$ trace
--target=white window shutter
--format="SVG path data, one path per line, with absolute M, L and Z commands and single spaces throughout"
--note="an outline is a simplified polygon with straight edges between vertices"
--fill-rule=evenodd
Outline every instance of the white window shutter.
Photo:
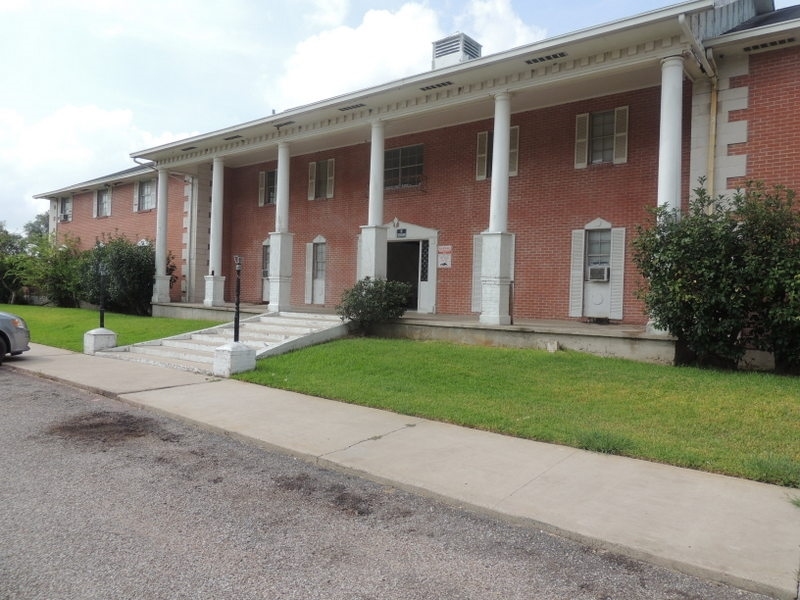
M 570 272 L 569 307 L 569 317 L 579 317 L 583 316 L 583 297 L 584 273 L 585 231 L 582 229 L 572 230 Z
M 93 218 L 97 218 L 98 216 L 98 201 L 99 191 L 95 189 L 93 199 Z
M 472 283 L 472 293 L 471 308 L 472 312 L 480 312 L 482 304 L 482 283 L 481 279 L 482 257 L 482 236 L 479 234 L 473 237 Z
M 575 147 L 574 168 L 579 169 L 586 168 L 588 164 L 589 138 L 589 131 L 590 117 L 589 113 L 578 114 L 576 118 Z
M 140 181 L 135 181 L 133 188 L 133 211 L 134 213 L 138 212 L 139 208 L 139 191 Z
M 316 162 L 310 162 L 309 165 L 308 188 L 307 197 L 308 200 L 315 200 L 316 178 Z
M 306 304 L 311 304 L 313 299 L 312 295 L 313 291 L 313 269 L 314 247 L 314 243 L 306 243 L 305 286 L 305 291 L 304 300 Z
M 266 171 L 259 171 L 258 178 L 258 186 L 259 184 L 258 193 L 258 206 L 262 208 L 265 204 L 266 190 Z
M 328 159 L 327 164 L 327 174 L 326 197 L 327 199 L 333 198 L 334 194 L 334 159 Z
M 106 216 L 112 216 L 113 194 L 112 189 L 108 189 L 107 193 L 108 207 L 108 208 Z
M 476 166 L 476 180 L 485 180 L 487 177 L 488 151 L 488 132 L 478 132 L 477 137 Z
M 627 163 L 628 145 L 628 106 L 615 108 L 614 125 L 614 137 L 613 164 L 622 164 Z
M 623 316 L 624 292 L 625 242 L 625 236 L 626 232 L 625 228 L 612 228 L 611 233 L 610 268 L 610 296 L 609 319 L 621 320 Z
M 515 126 L 510 128 L 510 139 L 509 162 L 509 176 L 515 176 L 518 174 L 519 142 L 519 126 Z

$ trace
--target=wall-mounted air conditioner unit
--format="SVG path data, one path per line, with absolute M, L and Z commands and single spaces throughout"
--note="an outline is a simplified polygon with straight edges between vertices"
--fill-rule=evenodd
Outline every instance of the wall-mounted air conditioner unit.
M 588 280 L 591 281 L 601 282 L 605 282 L 609 281 L 610 271 L 610 267 L 606 266 L 590 266 L 588 270 Z
M 69 222 L 70 220 L 70 214 L 68 213 L 62 213 L 60 216 L 60 222 Z

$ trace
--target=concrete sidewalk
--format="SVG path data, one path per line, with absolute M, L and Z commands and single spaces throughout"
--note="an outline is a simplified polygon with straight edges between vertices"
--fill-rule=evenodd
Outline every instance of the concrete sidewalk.
M 790 500 L 800 497 L 800 491 L 620 457 L 609 456 L 508 437 L 254 385 L 148 365 L 84 355 L 33 344 L 31 353 L 6 360 L 3 367 L 43 376 L 214 429 L 327 466 L 414 491 L 435 495 L 455 504 L 484 511 L 674 569 L 787 600 L 797 598 L 800 567 L 800 510 Z

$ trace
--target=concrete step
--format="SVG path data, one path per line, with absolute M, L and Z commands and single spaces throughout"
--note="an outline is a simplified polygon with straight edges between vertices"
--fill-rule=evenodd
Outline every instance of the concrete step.
M 271 313 L 248 318 L 240 322 L 238 341 L 256 350 L 256 359 L 286 352 L 306 346 L 341 337 L 347 333 L 347 328 L 337 315 L 302 313 Z M 206 329 L 102 352 L 103 356 L 153 364 L 201 373 L 213 374 L 215 352 L 218 347 L 234 342 L 234 323 L 228 323 Z

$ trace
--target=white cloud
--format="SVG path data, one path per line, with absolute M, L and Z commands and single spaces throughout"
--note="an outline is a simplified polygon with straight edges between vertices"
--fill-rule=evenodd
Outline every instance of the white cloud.
M 541 28 L 526 25 L 512 7 L 511 0 L 471 0 L 467 7 L 465 13 L 456 18 L 456 23 L 462 31 L 475 39 L 483 46 L 483 55 L 492 54 L 537 41 L 546 37 L 546 30 Z
M 33 200 L 32 196 L 133 167 L 129 154 L 134 151 L 163 144 L 196 134 L 164 132 L 154 135 L 137 127 L 129 110 L 106 110 L 93 106 L 65 106 L 36 121 L 29 122 L 20 114 L 12 110 L 0 110 L 0 136 L 5 142 L 0 148 L 0 171 L 5 179 L 0 198 L 0 221 L 5 222 L 8 229 L 18 231 L 37 214 L 49 209 L 47 201 Z
M 312 0 L 310 9 L 304 16 L 304 20 L 310 25 L 315 28 L 332 28 L 343 24 L 346 18 L 350 4 L 349 0 Z
M 430 69 L 432 42 L 442 36 L 435 12 L 422 4 L 406 3 L 398 11 L 372 10 L 367 12 L 357 27 L 338 26 L 310 37 L 298 44 L 285 64 L 284 70 L 278 81 L 279 111 L 368 87 Z

